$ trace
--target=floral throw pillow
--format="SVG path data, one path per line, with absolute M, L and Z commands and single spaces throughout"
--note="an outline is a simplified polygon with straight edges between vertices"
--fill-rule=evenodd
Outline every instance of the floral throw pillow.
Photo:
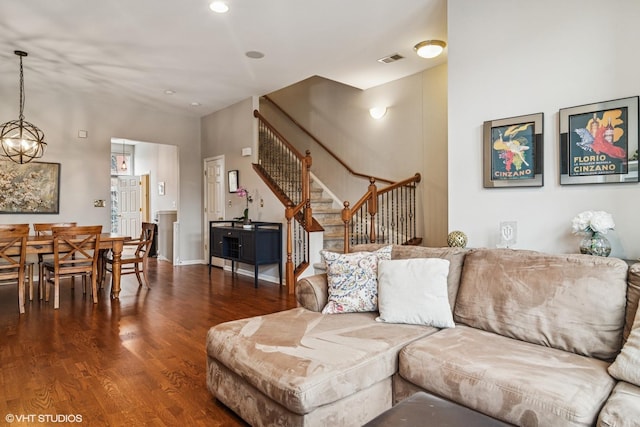
M 328 304 L 323 308 L 322 313 L 329 314 L 376 311 L 378 295 L 377 288 L 377 265 L 379 260 L 390 260 L 392 246 L 386 246 L 374 252 L 359 252 L 346 254 L 324 251 L 322 253 L 327 265 L 328 295 Z

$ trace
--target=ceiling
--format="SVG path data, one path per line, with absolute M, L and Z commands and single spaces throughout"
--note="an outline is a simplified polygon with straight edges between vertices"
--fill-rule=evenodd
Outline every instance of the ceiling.
M 29 56 L 24 59 L 26 102 L 25 116 L 29 116 L 29 103 L 36 102 L 39 91 L 51 91 L 62 94 L 79 93 L 140 103 L 150 107 L 183 112 L 190 115 L 203 116 L 255 95 L 262 95 L 316 75 L 362 89 L 366 89 L 416 73 L 446 61 L 446 54 L 431 60 L 418 57 L 412 47 L 419 41 L 430 39 L 446 40 L 446 0 L 227 0 L 230 10 L 225 14 L 215 14 L 208 8 L 209 0 L 3 0 L 0 16 L 0 100 L 18 103 L 18 57 L 12 52 L 17 49 L 27 51 Z M 406 58 L 389 64 L 379 63 L 377 59 L 397 53 Z M 259 51 L 266 55 L 260 59 L 250 59 L 245 54 L 249 51 Z

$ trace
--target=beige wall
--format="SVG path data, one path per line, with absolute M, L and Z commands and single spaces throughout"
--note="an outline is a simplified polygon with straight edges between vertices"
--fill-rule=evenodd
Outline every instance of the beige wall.
M 224 156 L 226 170 L 239 170 L 239 185 L 246 188 L 255 200 L 249 206 L 249 216 L 253 221 L 284 222 L 284 208 L 261 180 L 252 168 L 252 163 L 257 162 L 257 127 L 253 112 L 257 105 L 257 99 L 247 99 L 211 114 L 203 117 L 201 121 L 202 155 L 203 159 L 218 156 Z M 225 219 L 231 219 L 241 216 L 246 205 L 246 200 L 225 191 L 226 198 L 225 205 Z M 261 278 L 272 280 L 277 277 L 277 266 L 260 266 L 260 272 Z M 247 147 L 252 148 L 252 156 L 245 157 L 241 156 L 241 149 Z M 284 230 L 283 232 L 283 261 L 284 257 Z M 252 267 L 243 267 L 250 270 L 253 275 Z
M 82 224 L 101 224 L 106 230 L 110 229 L 109 207 L 93 208 L 93 200 L 98 199 L 110 200 L 110 166 L 111 138 L 116 137 L 178 146 L 180 167 L 180 183 L 178 199 L 179 220 L 181 224 L 180 259 L 185 262 L 199 262 L 203 259 L 201 226 L 202 192 L 201 171 L 193 166 L 200 164 L 200 120 L 188 115 L 150 110 L 129 99 L 97 99 L 90 94 L 72 93 L 43 93 L 30 91 L 25 108 L 25 117 L 44 131 L 48 147 L 41 161 L 61 163 L 60 204 L 60 213 L 56 215 L 0 215 L 0 223 L 77 221 Z M 17 118 L 17 106 L 12 103 L 0 103 L 0 116 L 3 122 Z M 8 88 L 9 81 L 0 85 L 0 99 L 13 98 L 14 87 Z M 82 139 L 77 137 L 79 129 L 88 131 L 88 138 Z
M 361 90 L 318 77 L 313 77 L 268 95 L 355 171 L 393 180 L 405 179 L 418 172 L 423 176 L 419 198 L 419 216 L 425 219 L 419 225 L 425 245 L 446 245 L 447 223 L 447 142 L 446 97 L 447 73 L 446 64 L 433 69 L 366 90 Z M 275 121 L 288 139 L 302 152 L 309 148 L 313 158 L 312 172 L 342 200 L 357 201 L 367 189 L 368 181 L 351 175 L 320 148 L 291 127 L 282 125 L 268 102 L 261 102 L 261 112 Z M 380 120 L 371 119 L 368 110 L 375 105 L 387 105 L 387 114 Z
M 424 172 L 421 187 L 423 191 L 424 209 L 424 245 L 429 246 L 446 246 L 448 230 L 448 163 L 447 128 L 448 124 L 447 113 L 447 65 L 443 64 L 428 70 L 422 73 L 423 95 L 423 122 Z

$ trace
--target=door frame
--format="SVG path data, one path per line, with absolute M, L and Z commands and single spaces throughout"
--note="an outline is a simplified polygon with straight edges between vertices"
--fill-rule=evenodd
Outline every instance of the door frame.
M 206 262 L 207 266 L 211 261 L 209 258 L 209 225 L 207 217 L 208 215 L 207 208 L 209 203 L 208 196 L 208 181 L 206 173 L 207 169 L 207 163 L 211 161 L 220 161 L 223 169 L 222 180 L 223 180 L 222 184 L 223 188 L 226 188 L 226 176 L 225 155 L 219 155 L 217 156 L 208 157 L 203 159 L 203 209 L 202 213 L 203 223 L 203 258 Z M 223 198 L 222 205 L 222 210 L 226 217 L 226 204 Z

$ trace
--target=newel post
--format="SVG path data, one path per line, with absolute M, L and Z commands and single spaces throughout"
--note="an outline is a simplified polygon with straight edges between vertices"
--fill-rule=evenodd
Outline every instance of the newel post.
M 285 281 L 288 293 L 293 295 L 294 291 L 295 283 L 294 270 L 292 258 L 293 245 L 292 232 L 292 226 L 291 222 L 293 217 L 293 208 L 290 203 L 285 209 L 285 215 L 287 223 L 286 246 L 287 257 L 285 267 Z
M 375 229 L 376 229 L 374 220 L 376 215 L 378 211 L 377 200 L 377 188 L 375 184 L 375 178 L 370 177 L 370 184 L 368 190 L 370 197 L 367 202 L 368 210 L 371 219 L 370 230 L 370 243 L 376 243 L 376 238 Z
M 349 223 L 351 219 L 351 210 L 349 207 L 350 205 L 348 201 L 343 202 L 344 207 L 341 213 L 341 218 L 343 222 L 344 226 L 344 254 L 349 253 Z

